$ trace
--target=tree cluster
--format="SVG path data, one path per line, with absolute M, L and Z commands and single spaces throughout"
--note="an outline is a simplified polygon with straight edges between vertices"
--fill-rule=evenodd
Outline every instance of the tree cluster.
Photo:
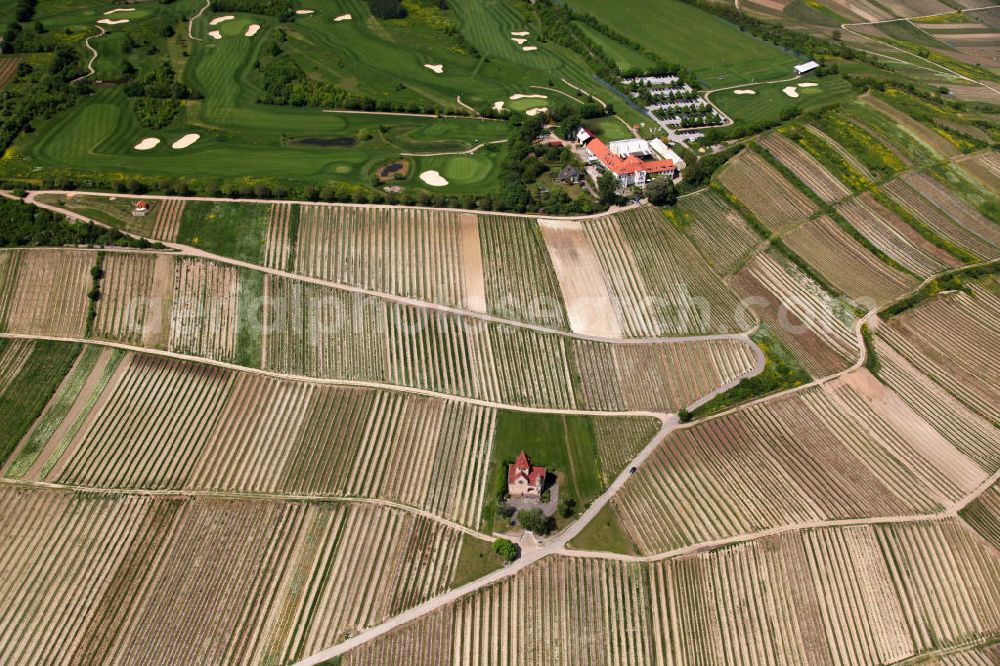
M 189 88 L 175 79 L 175 74 L 170 62 L 165 60 L 140 77 L 128 83 L 124 89 L 126 93 L 132 100 L 132 108 L 140 126 L 151 129 L 158 129 L 168 126 L 180 110 L 180 100 L 195 96 Z
M 70 85 L 70 81 L 77 76 L 80 71 L 76 53 L 71 46 L 63 45 L 55 50 L 53 58 L 48 69 L 20 69 L 18 78 L 0 94 L 0 153 L 6 150 L 21 132 L 32 130 L 32 121 L 51 117 L 72 105 L 83 87 Z
M 329 82 L 309 78 L 299 64 L 292 58 L 279 50 L 278 54 L 264 62 L 258 62 L 262 85 L 262 93 L 257 101 L 265 104 L 348 109 L 357 110 L 436 114 L 441 115 L 447 113 L 446 109 L 416 102 L 398 102 L 388 97 L 379 99 L 351 93 Z
M 555 530 L 556 522 L 554 518 L 550 516 L 546 516 L 541 509 L 532 509 L 530 510 L 522 510 L 517 513 L 517 521 L 523 528 L 540 536 L 546 536 Z
M 492 550 L 503 559 L 507 562 L 513 562 L 518 556 L 518 549 L 516 545 L 508 539 L 502 538 L 497 538 L 492 544 Z
M 691 191 L 709 183 L 713 175 L 727 162 L 738 154 L 743 148 L 743 144 L 738 144 L 716 153 L 710 153 L 687 162 L 684 174 L 683 186 L 686 191 Z
M 91 223 L 85 224 L 71 223 L 62 215 L 18 201 L 9 199 L 0 199 L 0 247 L 106 246 L 141 248 L 148 248 L 154 246 L 144 239 L 135 239 L 116 230 L 99 227 Z
M 275 17 L 283 21 L 290 20 L 294 15 L 294 10 L 290 0 L 213 0 L 211 7 L 212 11 L 219 12 L 243 12 Z
M 407 17 L 407 11 L 402 5 L 400 0 L 366 0 L 372 15 L 380 19 L 398 19 Z
M 34 16 L 37 3 L 37 0 L 17 0 L 17 3 L 15 7 L 15 19 L 19 22 L 26 22 L 31 20 Z

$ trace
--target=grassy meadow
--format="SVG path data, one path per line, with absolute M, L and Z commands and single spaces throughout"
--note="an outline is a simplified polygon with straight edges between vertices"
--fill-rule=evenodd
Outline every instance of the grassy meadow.
M 579 11 L 591 14 L 613 29 L 630 37 L 668 61 L 685 65 L 708 89 L 757 80 L 768 80 L 791 74 L 793 65 L 800 61 L 796 56 L 749 35 L 719 18 L 676 0 L 661 0 L 652 4 L 642 0 L 619 0 L 613 3 L 602 0 L 569 0 L 569 5 Z

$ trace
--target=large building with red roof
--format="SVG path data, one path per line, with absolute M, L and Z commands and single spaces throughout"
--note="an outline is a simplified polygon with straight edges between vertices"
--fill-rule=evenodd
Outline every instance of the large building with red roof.
M 524 451 L 521 451 L 514 463 L 508 466 L 508 492 L 511 497 L 540 497 L 543 490 L 547 472 L 545 467 L 531 465 Z
M 614 142 L 609 146 L 586 129 L 580 128 L 577 134 L 577 141 L 585 147 L 592 161 L 600 162 L 605 168 L 615 174 L 619 181 L 620 190 L 635 185 L 642 187 L 653 177 L 660 175 L 671 178 L 675 176 L 678 165 L 675 159 L 661 157 L 660 152 L 672 153 L 661 140 L 653 140 L 664 148 L 659 152 L 654 143 L 639 139 L 633 139 Z

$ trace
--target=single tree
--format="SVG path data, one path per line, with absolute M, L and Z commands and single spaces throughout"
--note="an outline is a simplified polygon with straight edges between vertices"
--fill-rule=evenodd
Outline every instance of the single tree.
M 565 518 L 571 517 L 575 512 L 577 504 L 576 500 L 572 498 L 562 498 L 559 503 L 559 511 L 561 516 Z
M 507 562 L 511 562 L 518 557 L 518 547 L 511 541 L 504 538 L 499 538 L 493 542 L 492 547 L 493 551 Z
M 618 180 L 612 171 L 607 171 L 598 178 L 598 192 L 600 203 L 607 205 L 611 205 L 617 201 L 617 196 L 616 192 L 618 184 Z

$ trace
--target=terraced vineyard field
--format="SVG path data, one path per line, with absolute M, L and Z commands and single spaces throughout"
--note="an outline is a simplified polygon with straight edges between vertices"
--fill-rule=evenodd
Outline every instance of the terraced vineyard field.
M 269 268 L 274 268 L 280 270 L 288 270 L 292 251 L 293 242 L 297 236 L 299 218 L 302 208 L 288 203 L 277 203 L 272 205 L 268 224 L 264 255 L 264 265 Z
M 811 388 L 739 410 L 671 434 L 613 501 L 623 527 L 643 552 L 656 554 L 689 544 L 801 522 L 866 517 L 932 513 L 976 488 L 990 473 L 943 438 L 863 369 L 820 388 Z
M 835 287 L 866 309 L 889 302 L 916 287 L 919 282 L 915 277 L 888 266 L 842 229 L 828 215 L 810 220 L 784 235 L 783 240 L 795 253 L 807 262 Z
M 837 207 L 837 212 L 876 247 L 904 267 L 917 275 L 925 278 L 942 271 L 959 265 L 959 261 L 949 254 L 933 245 L 920 236 L 914 229 L 892 212 L 883 206 L 868 192 L 858 197 L 844 202 Z
M 921 173 L 909 172 L 902 175 L 901 179 L 939 210 L 947 215 L 963 228 L 995 246 L 1000 246 L 1000 226 L 995 223 L 967 203 L 956 193 L 931 176 Z
M 577 340 L 573 345 L 573 356 L 582 387 L 581 408 L 620 411 L 655 411 L 672 412 L 688 407 L 697 399 L 721 387 L 734 383 L 757 365 L 757 357 L 747 344 L 734 340 L 715 340 L 680 344 L 634 345 L 611 346 Z
M 745 150 L 727 164 L 718 176 L 718 180 L 730 192 L 763 224 L 776 233 L 781 233 L 796 223 L 805 220 L 817 211 L 815 204 L 801 193 L 761 156 L 750 150 Z
M 712 190 L 705 190 L 678 200 L 677 208 L 684 214 L 685 232 L 718 274 L 727 276 L 738 270 L 745 262 L 761 239 L 735 209 L 731 207 L 722 195 Z
M 973 286 L 971 295 L 959 292 L 939 296 L 893 318 L 878 329 L 878 335 L 908 361 L 971 410 L 994 423 L 1000 423 L 1000 375 L 997 370 L 996 351 L 1000 346 L 1000 297 L 984 286 Z
M 239 321 L 240 270 L 236 268 L 206 261 L 185 259 L 175 262 L 174 295 L 170 317 L 169 351 L 198 355 L 218 360 L 230 361 L 236 358 Z
M 174 258 L 165 254 L 138 254 L 110 253 L 104 259 L 102 266 L 104 277 L 102 281 L 102 295 L 97 304 L 97 314 L 93 324 L 92 333 L 94 337 L 137 345 L 163 346 L 162 333 L 166 330 L 167 318 L 171 309 L 174 265 Z
M 154 204 L 154 216 L 150 239 L 170 242 L 176 242 L 187 200 L 180 198 L 157 200 Z
M 970 173 L 985 185 L 995 191 L 1000 191 L 1000 153 L 996 152 L 984 152 L 970 157 L 959 162 L 960 167 Z
M 194 663 L 204 659 L 234 663 L 285 662 L 445 590 L 461 551 L 460 533 L 403 511 L 368 505 L 86 494 L 61 491 L 0 488 L 0 537 L 9 545 L 0 556 L 0 581 L 12 593 L 0 621 L 0 656 L 6 664 L 32 664 L 51 659 L 69 663 Z M 38 548 L 39 557 L 24 557 L 26 550 Z M 18 529 L 29 519 L 33 530 Z
M 475 215 L 423 209 L 362 208 L 335 206 L 298 206 L 299 221 L 294 256 L 294 270 L 302 274 L 382 292 L 417 298 L 431 302 L 485 312 L 483 262 Z M 513 265 L 505 270 L 515 270 Z
M 482 589 L 345 654 L 343 665 L 410 663 L 424 665 L 564 663 L 585 664 L 813 664 L 847 666 L 890 663 L 946 646 L 960 646 L 998 631 L 1000 614 L 990 601 L 1000 590 L 1000 558 L 956 519 L 924 522 L 804 530 L 647 564 L 561 556 L 548 558 L 505 580 Z
M 750 301 L 748 305 L 793 353 L 805 369 L 814 377 L 821 377 L 845 368 L 859 355 L 858 343 L 852 332 L 853 313 L 785 258 L 772 252 L 757 254 L 734 279 L 733 283 Z
M 990 423 L 964 405 L 901 356 L 891 346 L 879 339 L 875 339 L 875 348 L 880 363 L 879 378 L 890 388 L 915 412 L 952 446 L 974 461 L 983 469 L 990 472 L 1000 469 L 1000 432 Z
M 524 218 L 481 214 L 478 218 L 486 301 L 489 313 L 508 319 L 521 320 L 557 328 L 568 329 L 568 322 L 557 277 L 553 268 L 540 230 L 536 221 Z
M 884 189 L 895 201 L 911 212 L 914 216 L 938 235 L 982 259 L 992 259 L 1000 257 L 1000 245 L 965 227 L 954 215 L 975 219 L 975 211 L 970 211 L 964 202 L 956 202 L 954 211 L 950 206 L 946 211 L 937 207 L 924 196 L 929 192 L 919 191 L 902 179 L 897 179 L 885 184 Z M 919 184 L 920 180 L 910 178 L 908 182 Z
M 6 477 L 102 489 L 236 492 L 307 497 L 359 497 L 386 500 L 418 508 L 470 527 L 478 526 L 492 484 L 499 410 L 453 400 L 368 388 L 335 386 L 275 378 L 163 357 L 106 351 L 93 346 L 60 390 L 23 449 L 16 451 Z M 594 430 L 595 451 L 581 449 L 580 460 L 601 469 L 607 480 L 617 475 L 632 456 L 648 443 L 659 426 L 657 420 L 619 417 L 585 419 Z M 11 361 L 25 355 L 17 341 L 11 349 Z
M 760 138 L 759 143 L 786 167 L 801 181 L 826 203 L 833 203 L 850 196 L 850 190 L 833 175 L 809 153 L 785 137 L 777 133 L 772 133 Z
M 90 251 L 37 249 L 29 251 L 7 250 L 0 251 L 0 330 L 12 333 L 75 337 L 84 337 L 88 305 L 87 295 L 91 288 L 90 268 L 96 264 L 97 252 Z
M 622 320 L 622 328 L 627 336 L 662 336 L 737 332 L 742 328 L 736 320 L 737 298 L 713 273 L 695 247 L 653 207 L 643 207 L 589 220 L 583 224 L 588 237 L 599 258 Z
M 1000 486 L 993 484 L 988 488 L 973 502 L 961 511 L 961 517 L 985 539 L 995 547 L 1000 548 Z

